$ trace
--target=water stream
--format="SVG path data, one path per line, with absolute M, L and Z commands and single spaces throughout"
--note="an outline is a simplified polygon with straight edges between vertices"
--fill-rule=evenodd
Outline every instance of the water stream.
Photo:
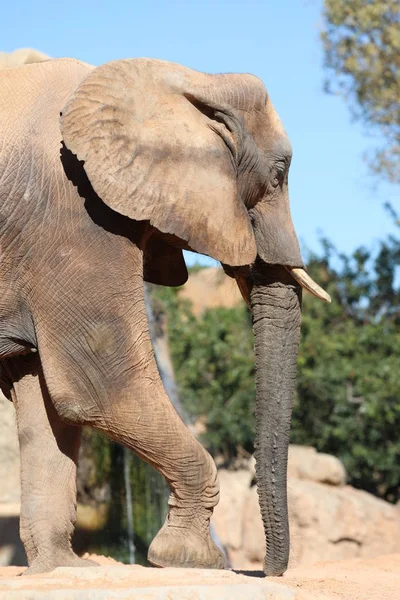
M 129 564 L 135 564 L 135 555 L 134 532 L 133 512 L 132 493 L 132 489 L 130 475 L 131 477 L 131 465 L 132 453 L 128 449 L 124 447 L 124 479 L 126 503 L 127 525 L 128 544 L 129 554 Z

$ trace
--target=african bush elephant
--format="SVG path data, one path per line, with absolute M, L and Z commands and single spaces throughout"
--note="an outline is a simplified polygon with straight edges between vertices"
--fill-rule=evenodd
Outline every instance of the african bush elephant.
M 208 75 L 164 61 L 143 59 L 119 60 L 96 68 L 72 59 L 59 59 L 0 72 L 0 245 L 0 351 L 3 388 L 15 403 L 21 452 L 22 478 L 21 534 L 30 566 L 28 573 L 46 571 L 58 566 L 86 564 L 73 553 L 70 542 L 75 516 L 75 474 L 81 427 L 88 424 L 120 442 L 154 466 L 164 476 L 171 490 L 167 520 L 149 548 L 149 561 L 156 566 L 224 567 L 224 558 L 209 536 L 209 520 L 220 495 L 215 463 L 178 417 L 163 388 L 152 350 L 146 315 L 143 280 L 164 285 L 180 286 L 188 278 L 182 250 L 189 249 L 213 256 L 236 281 L 253 314 L 256 362 L 256 449 L 258 489 L 267 542 L 265 573 L 279 575 L 287 568 L 289 540 L 286 495 L 286 469 L 292 397 L 294 388 L 300 324 L 301 285 L 323 299 L 330 299 L 305 273 L 289 210 L 288 181 L 291 146 L 262 82 L 252 75 Z

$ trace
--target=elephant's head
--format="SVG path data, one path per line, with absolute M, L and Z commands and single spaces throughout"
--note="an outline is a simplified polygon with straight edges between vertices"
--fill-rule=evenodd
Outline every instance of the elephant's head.
M 329 301 L 329 297 L 305 272 L 289 209 L 288 174 L 291 158 L 290 143 L 262 82 L 252 75 L 207 75 L 164 61 L 138 59 L 113 62 L 94 69 L 82 83 L 62 113 L 62 135 L 67 148 L 84 162 L 84 168 L 96 193 L 112 209 L 136 221 L 150 221 L 153 233 L 148 243 L 147 279 L 159 283 L 179 285 L 185 282 L 187 275 L 181 248 L 189 248 L 220 260 L 227 273 L 235 278 L 253 313 L 257 375 L 256 441 L 257 479 L 261 510 L 267 539 L 265 573 L 279 575 L 287 568 L 289 545 L 286 488 L 286 471 L 292 399 L 294 391 L 299 337 L 301 302 L 300 284 L 322 299 Z

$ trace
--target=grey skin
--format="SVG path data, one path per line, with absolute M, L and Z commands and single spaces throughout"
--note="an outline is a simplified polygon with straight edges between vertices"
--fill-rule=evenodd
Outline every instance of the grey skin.
M 48 571 L 58 566 L 76 566 L 88 564 L 74 554 L 71 544 L 76 508 L 75 478 L 81 426 L 90 426 L 107 434 L 153 465 L 165 478 L 171 490 L 167 520 L 151 544 L 148 561 L 157 566 L 223 568 L 224 558 L 209 536 L 209 520 L 220 495 L 215 463 L 178 417 L 162 386 L 151 344 L 146 315 L 143 280 L 164 285 L 182 285 L 187 277 L 182 249 L 206 253 L 220 261 L 228 274 L 234 278 L 253 313 L 257 377 L 256 469 L 261 510 L 267 538 L 266 574 L 279 576 L 287 567 L 289 544 L 286 493 L 286 465 L 300 326 L 301 284 L 325 300 L 328 296 L 305 274 L 289 210 L 288 176 L 291 154 L 290 143 L 261 81 L 251 75 L 206 75 L 171 63 L 144 59 L 118 61 L 95 68 L 71 59 L 61 59 L 0 72 L 0 347 L 2 388 L 15 404 L 20 441 L 22 493 L 21 534 L 30 564 L 27 574 Z

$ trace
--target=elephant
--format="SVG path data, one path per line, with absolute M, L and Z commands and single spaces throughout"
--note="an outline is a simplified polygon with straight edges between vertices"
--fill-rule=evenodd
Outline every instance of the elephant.
M 50 58 L 49 56 L 37 50 L 29 48 L 20 48 L 10 53 L 0 52 L 0 69 L 11 68 L 21 65 L 34 63 L 41 62 Z
M 215 462 L 178 416 L 164 389 L 155 360 L 146 315 L 144 281 L 166 286 L 182 286 L 188 278 L 183 249 L 212 256 L 236 282 L 252 312 L 256 363 L 256 479 L 267 544 L 264 573 L 280 576 L 287 567 L 289 551 L 286 474 L 292 398 L 294 391 L 300 327 L 302 287 L 327 302 L 330 297 L 306 274 L 290 213 L 288 189 L 291 144 L 262 81 L 253 75 L 235 74 L 208 75 L 167 61 L 146 58 L 118 60 L 96 67 L 67 57 L 0 71 L 0 323 L 1 388 L 15 405 L 21 456 L 21 536 L 29 563 L 27 574 L 46 572 L 58 566 L 79 566 L 89 564 L 73 552 L 71 540 L 76 514 L 76 466 L 82 426 L 90 426 L 116 440 L 158 469 L 170 488 L 167 519 L 149 547 L 148 560 L 153 566 L 224 568 L 225 558 L 210 537 L 210 518 L 220 496 Z

